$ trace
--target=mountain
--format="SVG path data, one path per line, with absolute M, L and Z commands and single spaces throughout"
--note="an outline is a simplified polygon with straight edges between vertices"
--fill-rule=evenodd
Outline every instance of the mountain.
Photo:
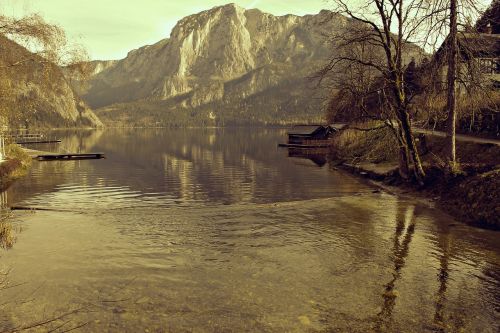
M 276 17 L 256 9 L 246 10 L 233 4 L 229 4 L 186 17 L 177 23 L 168 39 L 129 52 L 125 59 L 113 63 L 97 62 L 93 65 L 99 68 L 89 81 L 80 84 L 78 88 L 84 100 L 93 108 L 98 108 L 97 113 L 105 123 L 119 125 L 209 125 L 259 123 L 271 124 L 297 122 L 317 122 L 323 119 L 322 103 L 329 91 L 324 89 L 314 89 L 315 85 L 309 78 L 320 68 L 325 65 L 334 50 L 328 36 L 341 31 L 348 31 L 352 22 L 345 17 L 325 10 L 316 15 L 297 16 L 289 15 Z
M 0 119 L 7 119 L 12 127 L 40 127 L 44 128 L 65 127 L 97 127 L 102 125 L 100 120 L 78 95 L 74 91 L 60 68 L 56 65 L 48 62 L 36 55 L 31 53 L 25 48 L 0 34 Z

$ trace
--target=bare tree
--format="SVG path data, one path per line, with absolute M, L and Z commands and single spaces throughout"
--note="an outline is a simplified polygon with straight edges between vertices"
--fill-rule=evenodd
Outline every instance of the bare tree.
M 447 67 L 446 84 L 446 104 L 443 108 L 446 114 L 447 134 L 447 154 L 448 165 L 452 171 L 457 168 L 455 138 L 457 118 L 457 92 L 459 84 L 465 86 L 468 94 L 476 93 L 483 82 L 472 52 L 479 47 L 475 44 L 475 38 L 470 38 L 473 23 L 481 14 L 481 4 L 476 0 L 382 0 L 361 0 L 353 3 L 345 0 L 332 0 L 336 12 L 348 18 L 354 27 L 335 35 L 333 39 L 336 51 L 330 62 L 320 74 L 325 77 L 335 69 L 340 72 L 355 65 L 378 72 L 379 79 L 372 80 L 372 85 L 367 85 L 358 79 L 348 83 L 337 80 L 333 85 L 341 92 L 336 96 L 347 96 L 343 92 L 348 87 L 361 84 L 363 89 L 348 89 L 355 102 L 355 114 L 351 119 L 379 120 L 392 129 L 400 146 L 400 173 L 404 178 L 410 170 L 420 183 L 425 176 L 412 129 L 412 117 L 416 116 L 419 110 L 413 102 L 419 93 L 432 91 L 436 97 L 436 82 L 441 81 L 439 68 Z M 413 54 L 418 56 L 417 45 L 427 52 L 438 51 L 443 62 L 437 66 L 434 59 L 427 64 L 425 69 L 415 67 L 415 63 L 409 61 Z M 418 86 L 413 83 L 415 71 L 419 71 Z M 360 45 L 369 50 L 369 53 L 356 52 Z M 358 75 L 366 76 L 366 72 L 358 71 Z M 432 79 L 421 79 L 427 74 Z
M 436 12 L 427 18 L 426 23 L 426 30 L 429 37 L 423 46 L 437 52 L 434 57 L 434 61 L 440 66 L 446 66 L 446 104 L 445 108 L 446 118 L 447 144 L 446 155 L 447 164 L 450 170 L 456 170 L 458 166 L 456 158 L 456 128 L 458 107 L 457 92 L 459 83 L 464 81 L 464 75 L 470 78 L 467 83 L 469 86 L 473 81 L 476 85 L 480 80 L 477 80 L 479 72 L 471 69 L 476 67 L 472 58 L 468 58 L 460 53 L 466 53 L 468 49 L 472 46 L 466 35 L 470 35 L 476 33 L 472 27 L 471 22 L 477 20 L 482 11 L 479 6 L 480 1 L 474 0 L 432 0 L 432 5 Z M 433 69 L 438 69 L 435 65 Z
M 437 62 L 447 66 L 446 81 L 446 105 L 445 109 L 446 117 L 447 147 L 445 156 L 449 170 L 455 172 L 459 168 L 456 156 L 456 132 L 458 113 L 458 105 L 459 85 L 463 86 L 464 93 L 471 96 L 479 91 L 485 92 L 485 82 L 482 71 L 475 58 L 475 54 L 479 51 L 483 53 L 488 52 L 488 42 L 483 41 L 477 26 L 473 26 L 472 22 L 476 21 L 483 15 L 485 2 L 476 0 L 432 0 L 434 8 L 439 8 L 435 15 L 430 16 L 427 21 L 428 34 L 432 37 L 427 40 L 427 45 L 435 47 L 437 42 L 443 42 L 439 48 L 435 57 Z M 498 0 L 493 0 L 492 5 L 496 2 L 498 6 Z
M 457 73 L 458 51 L 458 37 L 457 14 L 457 0 L 450 0 L 449 29 L 450 29 L 449 38 L 448 66 L 447 81 L 447 108 L 448 114 L 447 125 L 448 147 L 448 156 L 450 169 L 456 169 L 456 85 Z
M 13 77 L 12 73 L 33 72 L 35 67 L 40 73 L 44 73 L 42 80 L 50 81 L 50 74 L 56 66 L 72 66 L 82 72 L 87 68 L 83 64 L 88 60 L 88 56 L 83 46 L 68 43 L 65 33 L 59 26 L 48 23 L 38 14 L 29 15 L 19 18 L 10 17 L 0 12 L 0 127 L 0 131 L 4 129 L 9 119 L 16 119 L 22 116 L 13 114 L 13 110 L 8 107 L 16 99 L 11 88 Z M 13 43 L 17 43 L 25 48 L 26 52 L 16 52 L 16 57 L 6 57 Z M 27 118 L 30 115 L 22 115 Z
M 426 38 L 421 31 L 425 24 L 426 20 L 436 8 L 432 7 L 426 0 L 363 0 L 354 5 L 344 0 L 332 0 L 336 12 L 348 18 L 354 28 L 334 36 L 333 40 L 338 51 L 320 74 L 324 77 L 335 68 L 344 67 L 354 64 L 366 67 L 378 73 L 380 79 L 378 85 L 369 87 L 376 92 L 379 103 L 379 111 L 375 116 L 372 112 L 371 118 L 382 120 L 384 124 L 392 129 L 400 146 L 400 174 L 405 178 L 409 178 L 411 171 L 416 180 L 422 184 L 425 175 L 412 128 L 409 105 L 412 99 L 412 94 L 405 80 L 405 75 L 411 60 L 406 56 L 410 50 L 419 55 L 419 49 L 412 43 Z M 354 46 L 361 45 L 378 51 L 376 56 L 351 52 Z
M 38 14 L 33 14 L 19 18 L 10 17 L 0 13 L 0 34 L 27 48 L 31 53 L 31 55 L 6 65 L 9 66 L 16 66 L 31 61 L 36 61 L 40 62 L 44 61 L 54 63 L 61 66 L 78 63 L 87 59 L 87 55 L 85 51 L 81 46 L 69 44 L 63 29 L 56 25 L 48 23 Z

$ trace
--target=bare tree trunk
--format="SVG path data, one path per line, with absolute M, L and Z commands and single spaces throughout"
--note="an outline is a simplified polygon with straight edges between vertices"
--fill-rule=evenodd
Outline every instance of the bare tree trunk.
M 458 32 L 457 23 L 457 0 L 450 0 L 450 28 L 448 54 L 447 90 L 447 110 L 448 114 L 447 123 L 447 151 L 448 165 L 451 170 L 455 170 L 457 166 L 456 163 L 456 117 L 457 119 L 456 110 L 456 85 L 457 73 L 458 51 L 458 43 L 457 36 Z
M 404 91 L 404 83 L 402 75 L 394 75 L 393 80 L 393 93 L 394 93 L 397 105 L 396 114 L 398 118 L 398 122 L 400 127 L 400 132 L 403 140 L 402 141 L 405 147 L 408 163 L 408 170 L 412 162 L 413 166 L 413 170 L 415 178 L 422 185 L 425 175 L 413 134 L 409 113 L 406 102 L 406 99 Z
M 403 119 L 402 121 L 403 127 L 403 131 L 406 137 L 408 147 L 414 167 L 414 172 L 416 179 L 421 183 L 425 177 L 425 172 L 424 172 L 417 146 L 415 140 L 408 113 L 407 111 L 402 115 Z
M 407 180 L 411 177 L 409 171 L 410 161 L 408 147 L 405 141 L 403 134 L 400 126 L 397 131 L 398 131 L 399 141 L 400 141 L 399 154 L 399 174 L 403 179 Z

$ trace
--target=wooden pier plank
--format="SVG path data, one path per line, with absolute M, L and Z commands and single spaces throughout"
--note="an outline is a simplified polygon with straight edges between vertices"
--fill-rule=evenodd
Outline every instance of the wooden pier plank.
M 15 143 L 18 144 L 26 144 L 24 145 L 31 144 L 39 144 L 56 143 L 61 143 L 61 140 L 46 140 L 44 141 L 20 141 Z
M 67 160 L 73 160 L 94 159 L 101 159 L 105 158 L 105 157 L 104 153 L 67 153 L 65 154 L 55 154 L 37 155 L 36 158 L 40 161 L 46 161 Z
M 279 147 L 298 148 L 305 148 L 303 149 L 312 148 L 328 148 L 331 144 L 322 143 L 320 144 L 293 144 L 282 143 L 278 144 Z

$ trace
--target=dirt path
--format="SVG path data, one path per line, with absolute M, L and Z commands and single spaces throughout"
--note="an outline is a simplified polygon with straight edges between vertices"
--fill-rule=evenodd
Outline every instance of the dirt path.
M 499 145 L 500 147 L 500 140 L 483 138 L 472 136 L 460 134 L 457 134 L 456 137 L 457 141 L 461 141 L 479 143 L 492 144 Z M 445 132 L 422 129 L 416 128 L 413 130 L 417 133 L 420 133 L 428 135 L 442 137 L 446 137 L 446 133 Z

